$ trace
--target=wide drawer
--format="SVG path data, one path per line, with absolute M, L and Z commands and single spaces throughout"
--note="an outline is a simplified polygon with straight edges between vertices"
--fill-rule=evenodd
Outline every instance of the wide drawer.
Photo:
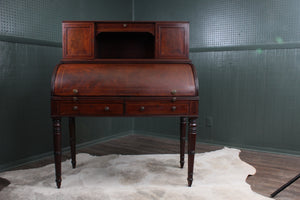
M 189 114 L 189 104 L 187 103 L 170 103 L 152 102 L 130 102 L 126 103 L 126 114 L 129 115 L 176 115 L 181 114 L 185 115 Z
M 103 32 L 148 32 L 154 35 L 155 25 L 152 23 L 128 23 L 124 22 L 126 23 L 105 23 L 97 24 L 96 27 L 96 34 Z
M 122 115 L 123 113 L 123 104 L 112 104 L 86 103 L 61 103 L 59 107 L 59 111 L 60 115 L 89 115 L 94 116 L 101 115 L 108 115 L 106 116 L 113 115 Z

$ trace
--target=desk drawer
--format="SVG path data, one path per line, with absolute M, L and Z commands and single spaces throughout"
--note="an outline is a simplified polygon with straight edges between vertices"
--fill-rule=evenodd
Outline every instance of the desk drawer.
M 103 32 L 148 32 L 153 34 L 154 36 L 154 31 L 155 27 L 153 23 L 141 23 L 137 24 L 133 23 L 101 23 L 96 25 L 96 34 Z
M 185 114 L 189 114 L 189 104 L 187 103 L 170 103 L 152 102 L 128 102 L 126 105 L 126 114 L 131 115 L 172 115 Z
M 97 116 L 97 115 L 101 116 L 108 115 L 106 116 L 113 115 L 122 115 L 123 113 L 123 104 L 111 104 L 85 103 L 61 103 L 60 106 L 59 111 L 61 115 L 80 115 L 85 116 L 83 115 L 92 116 Z

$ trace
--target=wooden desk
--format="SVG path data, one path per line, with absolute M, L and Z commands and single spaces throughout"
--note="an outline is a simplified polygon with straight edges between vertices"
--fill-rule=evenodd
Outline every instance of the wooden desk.
M 93 116 L 98 117 L 117 116 L 130 117 L 151 116 L 180 117 L 180 168 L 184 166 L 185 138 L 188 125 L 188 185 L 192 186 L 196 135 L 196 120 L 198 116 L 198 81 L 195 69 L 188 57 L 188 22 L 182 22 L 73 22 L 63 22 L 63 59 L 56 67 L 52 75 L 51 109 L 51 116 L 53 120 L 54 140 L 54 151 L 57 187 L 60 188 L 61 184 L 61 117 L 69 117 L 69 123 L 72 166 L 76 168 L 75 125 L 75 116 Z

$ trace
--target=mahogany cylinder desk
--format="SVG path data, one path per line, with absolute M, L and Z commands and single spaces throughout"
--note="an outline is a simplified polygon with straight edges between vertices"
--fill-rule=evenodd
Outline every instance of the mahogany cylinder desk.
M 53 71 L 51 86 L 51 116 L 53 120 L 54 150 L 56 180 L 57 188 L 61 187 L 61 117 L 69 117 L 69 125 L 72 166 L 76 168 L 75 121 L 75 117 L 80 116 L 108 117 L 117 116 L 130 117 L 151 116 L 180 117 L 180 167 L 183 168 L 184 161 L 186 129 L 188 129 L 188 186 L 192 186 L 196 133 L 196 120 L 198 116 L 198 82 L 196 72 L 194 67 L 189 59 L 189 22 L 126 22 L 104 21 L 64 21 L 62 25 L 63 35 L 62 47 L 63 53 L 62 59 Z

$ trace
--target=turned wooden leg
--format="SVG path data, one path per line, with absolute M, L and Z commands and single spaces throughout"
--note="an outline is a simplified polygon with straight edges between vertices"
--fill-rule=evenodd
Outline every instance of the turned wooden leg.
M 187 177 L 188 182 L 188 186 L 191 186 L 193 181 L 193 177 L 194 161 L 195 150 L 196 140 L 196 125 L 197 127 L 196 120 L 198 118 L 189 118 L 189 122 L 188 137 L 188 179 Z
M 186 133 L 187 118 L 185 117 L 181 117 L 180 120 L 180 167 L 183 168 L 184 164 L 185 147 Z
M 69 117 L 69 131 L 70 139 L 71 155 L 71 159 L 72 167 L 75 168 L 76 168 L 76 144 L 75 127 L 75 118 L 73 117 Z
M 57 188 L 60 188 L 61 184 L 61 118 L 53 118 L 53 130 L 54 150 L 55 168 L 56 178 L 56 182 Z

